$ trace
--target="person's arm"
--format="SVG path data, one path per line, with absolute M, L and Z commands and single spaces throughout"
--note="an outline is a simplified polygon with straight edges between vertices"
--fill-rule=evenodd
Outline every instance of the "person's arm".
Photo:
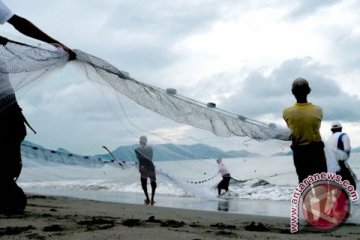
M 76 59 L 76 54 L 69 48 L 60 42 L 51 37 L 45 33 L 40 29 L 28 20 L 15 14 L 7 21 L 12 25 L 13 25 L 16 30 L 25 35 L 38 40 L 54 45 L 60 45 L 69 55 L 69 60 L 73 60 Z

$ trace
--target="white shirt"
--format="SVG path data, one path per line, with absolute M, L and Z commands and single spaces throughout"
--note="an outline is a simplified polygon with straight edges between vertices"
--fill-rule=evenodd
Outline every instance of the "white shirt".
M 0 74 L 0 103 L 1 107 L 5 107 L 8 104 L 13 102 L 15 98 L 14 94 L 14 90 L 13 90 L 11 85 L 7 74 Z M 14 15 L 12 11 L 0 0 L 0 24 L 4 24 L 6 22 Z M 0 59 L 0 70 L 3 71 L 1 68 L 6 68 L 6 66 Z
M 337 133 L 333 133 L 328 139 L 326 143 L 329 148 L 334 152 L 337 160 L 347 160 L 349 157 L 347 153 L 344 151 L 351 151 L 350 139 L 349 138 L 347 134 L 345 134 L 342 136 L 342 140 L 344 148 L 344 150 L 339 149 L 337 148 L 339 136 L 343 133 L 341 132 L 335 132 Z
M 14 14 L 4 3 L 0 0 L 0 24 L 3 24 L 9 20 Z

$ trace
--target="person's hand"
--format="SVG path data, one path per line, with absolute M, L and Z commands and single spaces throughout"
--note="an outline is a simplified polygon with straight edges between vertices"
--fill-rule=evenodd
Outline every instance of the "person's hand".
M 69 55 L 69 61 L 77 59 L 76 58 L 76 53 L 71 49 L 65 46 L 62 46 L 66 53 L 67 52 Z
M 69 56 L 69 61 L 77 59 L 76 58 L 76 53 L 71 49 L 64 45 L 60 43 L 53 43 L 52 45 L 56 47 L 57 48 L 62 48 Z

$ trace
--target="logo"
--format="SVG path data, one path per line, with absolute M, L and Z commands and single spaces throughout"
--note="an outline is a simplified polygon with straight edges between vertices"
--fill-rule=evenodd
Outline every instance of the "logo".
M 299 216 L 301 215 L 305 221 L 305 225 L 309 225 L 317 229 L 327 231 L 333 230 L 345 222 L 351 214 L 351 206 L 352 202 L 357 201 L 359 197 L 354 187 L 346 180 L 342 181 L 342 177 L 333 173 L 322 172 L 310 176 L 302 181 L 298 186 L 294 188 L 294 192 L 291 200 L 290 223 L 290 229 L 291 233 L 299 232 Z
M 348 195 L 343 187 L 340 185 L 330 181 L 321 181 L 315 183 L 311 186 L 303 193 L 302 198 L 302 203 L 301 205 L 304 218 L 309 224 L 318 229 L 323 230 L 332 230 L 334 229 L 346 221 L 350 214 L 351 210 L 351 202 Z

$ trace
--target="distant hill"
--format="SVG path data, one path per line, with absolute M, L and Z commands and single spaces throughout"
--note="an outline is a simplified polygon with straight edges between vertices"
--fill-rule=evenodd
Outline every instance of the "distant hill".
M 157 145 L 152 145 L 154 153 L 153 159 L 157 161 L 174 160 L 206 159 L 227 158 L 246 157 L 250 157 L 259 156 L 258 154 L 252 153 L 244 150 L 240 151 L 224 151 L 218 148 L 209 145 L 203 144 L 184 145 L 168 144 L 159 144 Z M 139 146 L 136 144 L 133 145 L 121 146 L 112 151 L 112 153 L 116 158 L 120 160 L 131 161 L 137 161 L 134 150 Z M 104 154 L 102 155 L 95 155 L 104 158 L 109 158 L 109 154 Z
M 216 147 L 204 144 L 182 145 L 170 144 L 166 144 L 150 145 L 153 149 L 154 153 L 153 159 L 156 161 L 179 160 L 206 159 L 229 158 L 252 157 L 258 157 L 263 155 L 244 150 L 236 151 L 225 151 Z M 133 145 L 121 146 L 112 151 L 112 153 L 117 160 L 130 161 L 137 161 L 134 150 L 138 147 L 138 143 Z M 293 152 L 289 151 L 285 151 L 272 154 L 272 156 L 291 156 Z M 94 157 L 106 159 L 113 159 L 109 154 L 96 154 Z M 41 146 L 25 140 L 23 144 L 33 147 L 44 148 Z M 71 152 L 65 149 L 60 147 L 55 151 L 62 153 L 66 153 L 71 154 Z M 360 152 L 360 147 L 356 147 L 352 149 L 352 152 Z
M 153 159 L 156 161 L 181 160 L 202 159 L 232 158 L 249 157 L 258 157 L 263 155 L 251 152 L 244 150 L 239 150 L 225 151 L 219 148 L 209 145 L 203 144 L 181 145 L 169 143 L 165 144 L 150 145 L 153 149 L 154 153 Z M 135 154 L 135 149 L 140 145 L 136 144 L 131 145 L 121 146 L 112 151 L 113 156 L 114 155 L 117 160 L 130 161 L 137 161 Z M 109 154 L 95 154 L 94 157 L 106 159 L 113 159 Z M 273 155 L 274 156 L 283 156 L 292 155 L 291 151 L 289 152 L 280 152 Z M 24 141 L 23 144 L 36 147 L 43 148 L 42 146 L 33 143 L 28 141 Z M 72 152 L 63 148 L 59 147 L 56 151 L 62 153 L 72 154 Z M 360 151 L 360 146 L 357 150 Z

